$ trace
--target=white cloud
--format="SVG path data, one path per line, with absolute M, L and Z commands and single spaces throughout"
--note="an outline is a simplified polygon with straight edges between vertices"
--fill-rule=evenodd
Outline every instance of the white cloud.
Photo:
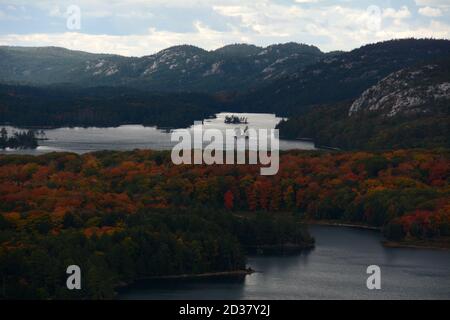
M 7 12 L 0 10 L 0 21 L 13 21 L 28 20 L 32 18 L 28 15 L 21 15 L 21 16 L 10 13 L 14 11 L 14 10 L 9 9 L 9 12 Z
M 422 26 L 413 28 L 406 26 L 400 26 L 396 28 L 381 30 L 377 33 L 377 38 L 382 39 L 405 38 L 415 37 L 418 38 L 427 38 L 450 39 L 450 25 L 437 21 L 432 20 L 427 26 Z
M 92 35 L 75 32 L 70 32 L 54 34 L 48 34 L 40 33 L 23 35 L 19 34 L 4 35 L 0 37 L 0 45 L 37 46 L 58 46 L 70 49 L 86 51 L 96 53 L 110 53 L 128 56 L 140 56 L 152 54 L 160 50 L 174 45 L 187 44 L 192 44 L 207 49 L 214 49 L 230 43 L 239 42 L 248 42 L 252 40 L 237 32 L 221 32 L 213 30 L 198 21 L 194 22 L 195 31 L 188 33 L 181 33 L 161 31 L 151 28 L 146 35 L 126 35 L 122 36 L 114 35 Z
M 411 17 L 411 13 L 406 5 L 400 8 L 402 9 L 396 10 L 392 8 L 387 8 L 383 10 L 383 17 L 387 18 L 398 19 L 405 19 Z
M 426 6 L 441 7 L 446 8 L 450 7 L 450 4 L 448 0 L 415 0 L 416 5 L 419 6 Z
M 336 5 L 329 5 L 330 1 L 312 0 L 293 0 L 284 3 L 268 0 L 132 0 L 126 2 L 118 0 L 76 0 L 83 14 L 90 23 L 92 29 L 83 29 L 78 33 L 63 32 L 51 34 L 43 33 L 17 34 L 0 35 L 0 44 L 17 45 L 53 45 L 94 52 L 106 52 L 134 56 L 150 54 L 173 45 L 188 43 L 212 50 L 228 43 L 245 42 L 261 45 L 292 41 L 314 44 L 326 51 L 337 50 L 349 50 L 367 43 L 405 37 L 425 37 L 450 38 L 449 20 L 439 22 L 426 19 L 412 19 L 418 16 L 417 12 L 405 6 L 394 8 L 379 6 L 374 12 L 359 6 L 353 6 L 350 0 L 335 1 Z M 114 35 L 100 34 L 98 30 L 110 30 L 106 27 L 98 28 L 96 17 L 113 17 L 117 27 L 121 23 L 137 25 L 137 18 L 142 29 L 127 29 L 129 34 Z M 60 17 L 64 16 L 66 8 L 74 0 L 36 0 L 32 3 L 48 14 Z M 436 14 L 438 9 L 445 16 L 450 0 L 415 0 L 423 6 L 419 9 L 419 14 Z M 16 0 L 15 5 L 26 5 L 30 1 Z M 177 25 L 177 29 L 169 29 L 173 25 Z M 52 23 L 56 18 L 48 17 Z M 178 13 L 185 9 L 186 14 Z M 183 22 L 180 28 L 177 22 Z M 161 24 L 161 16 L 165 19 Z M 179 18 L 181 21 L 170 20 Z
M 48 16 L 55 17 L 62 17 L 63 15 L 59 6 L 54 6 L 56 7 L 52 7 L 49 11 L 48 14 L 50 15 Z
M 261 34 L 267 32 L 267 34 L 281 34 L 287 39 L 295 40 L 307 38 L 312 39 L 325 38 L 320 47 L 326 50 L 340 49 L 345 50 L 353 48 L 369 42 L 375 42 L 381 40 L 387 40 L 379 30 L 383 30 L 392 34 L 399 30 L 400 25 L 407 30 L 413 30 L 404 22 L 412 16 L 408 7 L 404 6 L 397 10 L 390 8 L 380 9 L 379 12 L 336 5 L 332 6 L 315 7 L 283 6 L 271 3 L 263 5 L 251 5 L 217 6 L 213 8 L 218 12 L 223 15 L 239 19 L 241 25 Z M 378 15 L 379 29 L 370 24 L 374 21 L 374 14 Z
M 419 8 L 418 12 L 422 15 L 429 17 L 438 17 L 443 15 L 442 10 L 438 8 L 426 7 L 422 7 L 424 8 Z

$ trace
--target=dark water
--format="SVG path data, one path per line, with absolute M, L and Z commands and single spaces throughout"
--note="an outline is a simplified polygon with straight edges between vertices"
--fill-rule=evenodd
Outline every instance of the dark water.
M 250 257 L 247 264 L 259 272 L 245 277 L 243 280 L 216 280 L 167 281 L 143 284 L 129 289 L 120 295 L 120 299 L 450 299 L 450 251 L 385 248 L 380 244 L 380 233 L 373 231 L 339 227 L 313 226 L 309 229 L 316 239 L 316 248 L 308 253 L 294 256 Z M 366 286 L 366 267 L 374 264 L 381 267 L 381 290 L 368 290 Z
M 104 150 L 114 150 L 121 151 L 138 149 L 171 150 L 177 142 L 171 142 L 171 132 L 166 130 L 161 130 L 154 127 L 145 127 L 141 125 L 124 125 L 117 127 L 101 128 L 95 127 L 83 128 L 79 127 L 73 128 L 67 128 L 44 129 L 45 134 L 48 140 L 39 141 L 39 147 L 34 150 L 0 150 L 0 154 L 31 154 L 36 155 L 51 152 L 68 152 L 83 153 Z M 241 113 L 235 113 L 236 116 L 249 118 L 248 119 L 248 127 L 254 129 L 273 129 L 283 119 L 271 114 Z M 231 113 L 218 113 L 214 119 L 205 119 L 203 124 L 198 125 L 205 129 L 217 129 L 223 131 L 227 129 L 244 129 L 247 125 L 234 125 L 224 124 L 224 119 L 226 115 L 231 115 Z M 298 149 L 303 150 L 310 150 L 315 149 L 314 144 L 311 142 L 280 140 L 280 150 Z M 10 127 L 6 126 L 8 132 L 20 131 L 20 128 Z M 193 129 L 194 125 L 188 129 Z

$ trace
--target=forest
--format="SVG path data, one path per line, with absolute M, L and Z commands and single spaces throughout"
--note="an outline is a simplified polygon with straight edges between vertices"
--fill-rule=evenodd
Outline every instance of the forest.
M 338 148 L 345 150 L 380 150 L 406 148 L 434 148 L 439 147 L 450 148 L 450 112 L 449 103 L 435 104 L 434 107 L 443 111 L 425 115 L 417 115 L 399 116 L 390 118 L 382 117 L 375 113 L 354 116 L 348 118 L 348 111 L 351 103 L 348 101 L 336 104 L 311 107 L 302 116 L 294 117 L 286 121 L 280 122 L 277 127 L 280 131 L 280 137 L 287 139 L 309 138 L 313 140 L 317 146 L 324 146 Z
M 282 121 L 278 126 L 282 137 L 291 139 L 302 138 L 310 138 L 318 145 L 335 147 L 347 150 L 380 150 L 404 148 L 423 148 L 450 147 L 450 91 L 438 93 L 432 91 L 436 88 L 446 88 L 450 77 L 450 62 L 449 58 L 408 68 L 392 74 L 381 81 L 375 86 L 364 92 L 358 100 L 348 99 L 342 101 L 309 106 L 304 109 L 304 114 L 297 114 L 286 121 Z M 350 113 L 351 108 L 358 103 L 365 105 L 359 111 Z
M 32 130 L 23 131 L 15 132 L 10 136 L 8 132 L 4 127 L 0 131 L 0 149 L 4 149 L 8 148 L 15 149 L 35 149 L 38 145 L 38 141 L 37 134 Z
M 197 120 L 202 120 L 213 115 L 221 109 L 221 103 L 212 96 L 198 93 L 154 93 L 136 89 L 116 87 L 106 87 L 80 88 L 61 85 L 41 88 L 15 85 L 6 85 L 0 84 L 0 123 L 6 123 L 16 126 L 54 127 L 75 126 L 85 127 L 92 126 L 98 127 L 115 126 L 127 124 L 140 124 L 148 126 L 179 128 L 187 127 Z
M 81 155 L 69 153 L 52 153 L 39 156 L 9 155 L 0 157 L 0 294 L 4 298 L 112 298 L 118 286 L 151 276 L 241 270 L 245 268 L 245 256 L 255 247 L 295 245 L 301 248 L 312 247 L 313 241 L 302 223 L 309 221 L 344 221 L 383 228 L 387 240 L 407 242 L 425 239 L 450 243 L 450 153 L 447 149 L 417 150 L 374 152 L 289 151 L 281 153 L 279 173 L 275 176 L 259 176 L 259 165 L 173 165 L 168 151 L 137 150 L 128 152 L 104 151 Z M 65 268 L 71 264 L 79 264 L 86 274 L 82 290 L 74 293 L 65 289 Z

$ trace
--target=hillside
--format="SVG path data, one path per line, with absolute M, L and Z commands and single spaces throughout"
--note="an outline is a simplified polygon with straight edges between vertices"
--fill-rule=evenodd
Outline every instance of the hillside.
M 106 151 L 82 155 L 66 153 L 54 153 L 41 156 L 0 156 L 0 244 L 0 267 L 4 289 L 0 297 L 12 299 L 25 297 L 30 299 L 69 298 L 112 298 L 116 284 L 154 276 L 242 270 L 245 266 L 245 254 L 249 248 L 264 248 L 269 246 L 306 248 L 313 244 L 311 237 L 298 221 L 300 217 L 310 220 L 330 220 L 384 227 L 388 239 L 398 241 L 431 241 L 447 245 L 450 234 L 449 153 L 436 151 L 399 150 L 382 153 L 357 152 L 353 153 L 301 152 L 292 151 L 281 154 L 280 172 L 277 176 L 259 177 L 259 165 L 229 165 L 225 166 L 173 165 L 169 153 L 146 150 L 136 150 L 131 152 Z M 63 274 L 68 263 L 79 265 L 87 274 L 81 290 L 65 290 L 65 282 L 54 274 Z
M 403 69 L 393 73 L 362 93 L 356 100 L 310 108 L 308 112 L 304 115 L 280 124 L 281 135 L 285 137 L 294 138 L 306 137 L 313 138 L 318 144 L 348 149 L 378 149 L 408 147 L 450 147 L 450 60 L 445 60 L 416 67 Z
M 0 82 L 10 84 L 23 84 L 37 86 L 65 83 L 80 86 L 126 86 L 144 89 L 148 91 L 187 91 L 210 92 L 229 90 L 244 90 L 283 76 L 319 60 L 324 55 L 317 47 L 294 43 L 289 43 L 269 46 L 265 48 L 242 44 L 230 45 L 210 52 L 193 46 L 183 45 L 169 48 L 152 55 L 141 57 L 126 57 L 114 55 L 93 54 L 53 47 L 34 48 L 16 47 L 0 47 Z
M 135 89 L 120 87 L 97 87 L 93 88 L 55 87 L 35 87 L 4 85 L 0 85 L 0 123 L 7 123 L 20 126 L 115 126 L 123 124 L 139 124 L 163 127 L 188 127 L 196 120 L 202 120 L 221 110 L 221 104 L 215 99 L 209 95 L 197 93 L 150 93 Z
M 442 105 L 450 99 L 450 77 L 449 62 L 444 63 L 437 63 L 429 64 L 416 68 L 403 69 L 390 75 L 374 86 L 365 91 L 351 106 L 349 112 L 349 116 L 356 116 L 373 112 L 384 117 L 394 117 L 400 115 L 408 116 L 409 115 L 432 114 L 440 111 L 434 110 L 437 105 Z
M 304 112 L 307 107 L 313 105 L 335 103 L 356 98 L 367 89 L 393 72 L 429 61 L 446 58 L 450 55 L 450 41 L 444 40 L 424 40 L 406 39 L 404 40 L 395 40 L 363 46 L 350 52 L 344 53 L 330 54 L 319 62 L 307 66 L 300 71 L 292 72 L 289 76 L 270 83 L 240 97 L 234 102 L 235 107 L 246 111 L 267 112 L 274 112 L 285 115 L 295 115 Z

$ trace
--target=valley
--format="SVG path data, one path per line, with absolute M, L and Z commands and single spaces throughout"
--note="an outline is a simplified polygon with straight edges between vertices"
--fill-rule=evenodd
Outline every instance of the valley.
M 26 149 L 10 146 L 9 137 L 0 151 L 0 245 L 1 298 L 56 299 L 175 299 L 179 298 L 282 299 L 393 299 L 448 298 L 449 252 L 382 247 L 382 240 L 390 247 L 433 243 L 437 247 L 448 248 L 450 236 L 450 68 L 450 40 L 402 39 L 368 44 L 350 51 L 324 52 L 314 46 L 291 42 L 264 46 L 233 44 L 209 51 L 192 45 L 178 45 L 141 57 L 95 54 L 55 47 L 0 47 L 0 124 L 10 132 L 28 129 L 45 130 L 45 139 Z M 174 146 L 169 133 L 186 128 L 191 131 L 196 126 L 213 129 L 280 129 L 280 166 L 276 175 L 261 176 L 259 164 L 174 164 L 170 151 Z M 382 265 L 387 289 L 371 292 L 365 287 L 366 269 L 370 262 Z M 71 264 L 82 266 L 84 286 L 80 291 L 66 291 L 64 270 Z M 326 223 L 331 221 L 341 225 L 364 225 L 381 231 L 309 226 L 306 222 Z M 213 274 L 247 274 L 250 269 L 257 271 L 232 282 L 200 277 Z M 178 281 L 180 276 L 194 275 L 196 280 Z M 165 283 L 143 281 L 164 278 Z
M 191 46 L 175 46 L 150 56 L 135 58 L 91 54 L 56 48 L 24 48 L 0 47 L 1 63 L 7 64 L 0 74 L 0 123 L 18 126 L 50 127 L 108 127 L 133 124 L 171 128 L 189 127 L 194 121 L 205 119 L 223 111 L 233 112 L 270 113 L 291 119 L 279 125 L 281 137 L 292 139 L 313 139 L 317 145 L 345 149 L 373 149 L 431 147 L 449 147 L 448 117 L 450 40 L 404 39 L 371 44 L 348 52 L 323 53 L 318 48 L 302 44 L 290 43 L 263 48 L 244 44 L 229 45 L 211 52 Z M 378 103 L 378 107 L 364 111 L 366 105 Z

